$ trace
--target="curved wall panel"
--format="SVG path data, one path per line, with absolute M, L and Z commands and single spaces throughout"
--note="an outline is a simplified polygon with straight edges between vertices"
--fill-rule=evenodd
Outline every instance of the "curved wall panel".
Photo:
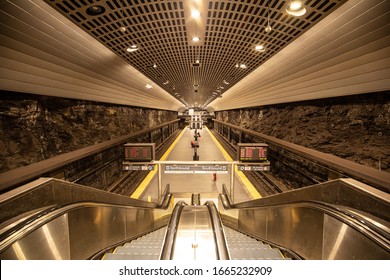
M 389 90 L 390 86 L 390 40 L 389 31 L 390 15 L 388 2 L 377 0 L 369 1 L 365 0 L 350 0 L 314 27 L 308 31 L 229 90 L 221 97 L 210 104 L 216 111 L 248 107 L 333 97 Z
M 182 104 L 127 63 L 46 4 L 42 1 L 36 0 L 32 1 L 3 1 L 0 5 L 0 89 L 5 90 L 70 98 L 169 110 L 177 110 Z M 154 87 L 148 90 L 144 87 L 148 83 Z

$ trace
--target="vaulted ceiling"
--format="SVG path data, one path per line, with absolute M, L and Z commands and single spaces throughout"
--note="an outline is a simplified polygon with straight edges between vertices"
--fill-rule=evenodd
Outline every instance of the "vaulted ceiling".
M 378 91 L 390 90 L 390 41 L 389 37 L 390 19 L 389 2 L 385 0 L 304 0 L 305 14 L 301 16 L 292 16 L 285 11 L 291 0 L 46 0 L 0 0 L 0 89 L 6 90 L 172 110 L 184 108 L 206 108 L 210 110 L 223 110 L 355 94 Z M 195 9 L 199 11 L 199 18 L 194 18 L 190 13 Z M 200 37 L 197 43 L 191 39 L 196 36 Z M 272 29 L 267 31 L 268 24 Z
M 176 98 L 190 107 L 205 106 L 222 94 L 247 75 L 343 4 L 347 0 L 305 0 L 306 15 L 297 17 L 287 14 L 286 8 L 289 1 L 277 0 L 237 0 L 233 1 L 219 0 L 178 0 L 174 1 L 120 0 L 94 1 L 80 0 L 45 0 L 53 7 L 125 60 Z M 193 18 L 190 12 L 195 9 L 200 12 L 200 18 Z M 137 51 L 130 52 L 126 50 L 136 45 Z M 201 39 L 195 44 L 192 40 L 195 35 Z M 269 33 L 264 30 L 269 23 L 272 29 Z M 261 45 L 265 49 L 258 51 L 254 48 Z

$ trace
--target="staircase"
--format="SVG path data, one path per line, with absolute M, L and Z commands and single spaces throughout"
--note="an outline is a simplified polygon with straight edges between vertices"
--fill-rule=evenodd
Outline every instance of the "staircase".
M 271 247 L 271 246 L 246 235 L 227 227 L 224 227 L 225 235 L 231 259 L 234 260 L 275 260 L 286 259 L 279 250 Z
M 159 259 L 165 235 L 166 227 L 160 229 L 138 238 L 132 241 L 121 246 L 116 247 L 113 253 L 106 253 L 102 259 L 105 260 L 157 260 Z

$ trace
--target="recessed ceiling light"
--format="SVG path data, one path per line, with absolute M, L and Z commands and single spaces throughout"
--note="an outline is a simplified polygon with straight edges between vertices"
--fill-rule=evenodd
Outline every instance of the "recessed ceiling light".
M 138 50 L 139 49 L 138 46 L 134 45 L 131 46 L 127 48 L 127 52 L 134 52 Z
M 260 52 L 264 52 L 265 50 L 264 46 L 262 45 L 257 45 L 255 48 L 256 50 Z
M 194 18 L 199 18 L 200 16 L 200 11 L 196 9 L 195 9 L 191 11 L 191 16 Z
M 120 31 L 124 33 L 125 31 L 126 33 L 127 28 L 123 26 L 122 26 L 118 29 L 120 29 Z
M 200 38 L 196 36 L 192 38 L 193 43 L 194 42 L 198 42 L 200 39 Z
M 294 16 L 301 16 L 305 14 L 306 12 L 306 10 L 304 6 L 303 5 L 302 1 L 294 0 L 292 1 L 290 1 L 290 2 L 286 9 L 286 12 Z
M 240 64 L 240 68 L 245 69 L 248 67 L 244 64 Z
M 86 9 L 86 13 L 91 16 L 95 16 L 103 14 L 105 12 L 105 8 L 103 6 L 99 5 L 94 5 Z
M 150 89 L 154 87 L 153 86 L 147 83 L 145 86 L 146 89 Z

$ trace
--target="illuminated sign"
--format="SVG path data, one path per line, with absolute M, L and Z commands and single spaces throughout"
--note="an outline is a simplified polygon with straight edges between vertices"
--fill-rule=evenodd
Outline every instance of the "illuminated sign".
M 129 144 L 129 143 L 124 145 L 124 153 L 125 161 L 134 162 L 150 162 L 154 160 L 155 158 L 155 144 L 153 143 L 139 143 Z
M 268 146 L 267 144 L 259 143 L 239 143 L 238 146 L 238 161 L 241 162 L 262 162 L 267 161 L 267 154 Z

